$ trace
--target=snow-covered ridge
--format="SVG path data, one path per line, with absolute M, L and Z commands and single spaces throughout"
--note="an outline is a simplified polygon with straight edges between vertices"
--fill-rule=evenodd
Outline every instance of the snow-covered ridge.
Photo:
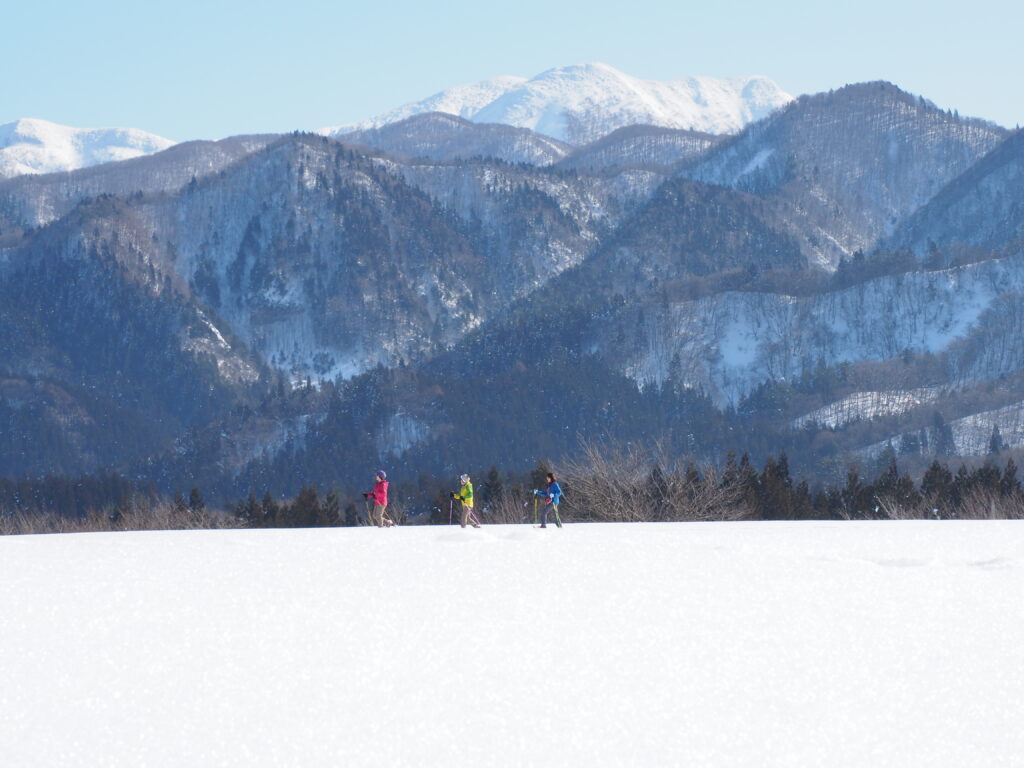
M 70 171 L 103 163 L 128 159 L 156 152 L 172 146 L 175 142 L 147 132 L 130 128 L 114 128 L 84 129 L 65 126 L 38 119 L 21 119 L 14 122 L 0 125 L 0 179 L 26 174 L 35 174 Z
M 354 123 L 323 128 L 318 133 L 335 136 L 354 131 L 373 129 L 404 120 L 415 115 L 436 112 L 446 113 L 469 119 L 487 105 L 508 91 L 520 84 L 526 82 L 526 78 L 511 76 L 502 76 L 494 78 L 448 88 L 425 99 L 403 105 L 370 119 Z
M 940 396 L 940 390 L 936 386 L 911 389 L 898 389 L 882 391 L 855 392 L 837 401 L 802 416 L 792 422 L 793 428 L 798 429 L 808 425 L 820 425 L 835 429 L 858 420 L 868 420 L 882 416 L 902 414 L 921 405 L 935 401 Z
M 324 128 L 319 133 L 336 137 L 352 131 L 375 128 L 425 112 L 447 112 L 478 123 L 499 123 L 529 129 L 572 144 L 584 144 L 627 125 L 645 124 L 717 134 L 733 133 L 794 100 L 771 80 L 761 77 L 720 78 L 692 77 L 664 81 L 646 80 L 628 75 L 604 64 L 593 63 L 551 69 L 530 79 L 506 76 L 451 88 L 358 123 Z

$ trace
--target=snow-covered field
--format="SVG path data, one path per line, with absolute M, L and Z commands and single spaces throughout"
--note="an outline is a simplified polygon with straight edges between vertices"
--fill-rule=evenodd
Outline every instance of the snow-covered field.
M 447 766 L 1021 766 L 1024 757 L 1024 522 L 868 522 L 573 525 L 543 531 L 521 526 L 142 533 L 8 537 L 0 540 L 0 763 L 6 766 L 303 766 L 414 765 Z

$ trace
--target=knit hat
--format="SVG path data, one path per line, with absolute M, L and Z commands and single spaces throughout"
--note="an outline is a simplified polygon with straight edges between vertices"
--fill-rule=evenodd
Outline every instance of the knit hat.
M 380 470 L 375 474 L 382 480 L 386 480 L 387 478 L 386 472 L 382 470 Z

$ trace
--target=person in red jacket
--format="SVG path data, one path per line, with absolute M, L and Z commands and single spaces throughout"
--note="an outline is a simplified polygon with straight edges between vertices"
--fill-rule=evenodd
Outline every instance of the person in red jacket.
M 388 518 L 386 514 L 386 509 L 388 505 L 388 483 L 385 471 L 381 470 L 376 474 L 374 487 L 371 493 L 364 494 L 365 498 L 373 500 L 373 511 L 370 522 L 379 527 L 393 526 L 393 521 Z

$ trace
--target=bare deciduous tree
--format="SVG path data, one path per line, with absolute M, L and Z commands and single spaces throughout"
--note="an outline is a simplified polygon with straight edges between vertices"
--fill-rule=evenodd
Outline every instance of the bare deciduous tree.
M 567 509 L 578 519 L 613 522 L 742 520 L 752 514 L 741 501 L 741 488 L 721 481 L 713 467 L 708 466 L 700 470 L 695 465 L 668 458 L 661 448 L 651 451 L 631 444 L 624 448 L 582 441 L 580 456 L 566 463 L 561 469 Z

